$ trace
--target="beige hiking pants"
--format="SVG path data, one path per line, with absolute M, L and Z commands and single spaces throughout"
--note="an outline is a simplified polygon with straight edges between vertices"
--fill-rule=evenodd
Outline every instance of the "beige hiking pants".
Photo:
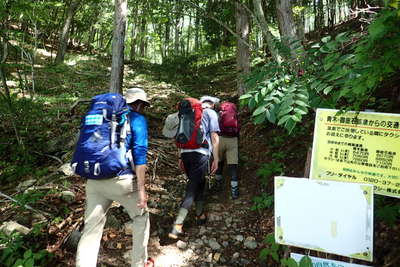
M 127 211 L 133 222 L 133 240 L 132 267 L 142 267 L 147 259 L 147 247 L 149 236 L 149 228 L 150 224 L 148 211 L 137 207 L 138 199 L 136 180 L 129 174 L 124 176 L 116 177 L 111 179 L 97 180 L 92 180 L 88 179 L 86 185 L 86 198 L 85 223 L 82 235 L 78 245 L 76 260 L 76 267 L 96 267 L 98 253 L 103 230 L 106 220 L 106 213 L 113 201 L 119 202 Z
M 218 149 L 219 155 L 219 159 L 220 161 L 224 161 L 226 159 L 228 165 L 233 164 L 238 164 L 238 137 L 230 137 L 220 136 L 219 139 L 219 145 Z

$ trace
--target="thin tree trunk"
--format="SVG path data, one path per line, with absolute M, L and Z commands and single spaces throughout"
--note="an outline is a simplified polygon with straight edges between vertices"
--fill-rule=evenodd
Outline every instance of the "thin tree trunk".
M 138 13 L 139 15 L 139 5 L 140 4 L 136 3 L 132 10 L 132 26 L 131 33 L 130 52 L 130 57 L 129 57 L 131 61 L 135 60 L 136 56 L 137 45 L 138 41 L 138 32 L 139 18 Z
M 262 10 L 262 5 L 261 0 L 253 0 L 253 4 L 255 9 L 255 14 L 258 22 L 262 31 L 264 39 L 266 40 L 268 49 L 270 52 L 274 60 L 279 64 L 281 64 L 282 60 L 277 49 L 274 38 L 268 27 L 268 25 L 265 18 L 263 8 Z
M 195 52 L 199 51 L 199 45 L 200 37 L 199 39 L 200 31 L 200 13 L 198 9 L 196 9 L 195 16 L 195 43 L 194 48 Z M 198 2 L 200 1 L 197 1 L 196 5 L 198 5 Z
M 237 41 L 237 49 L 236 53 L 238 77 L 237 82 L 237 87 L 239 96 L 245 93 L 244 75 L 248 74 L 250 71 L 250 59 L 249 61 L 250 55 L 249 48 L 244 41 L 248 42 L 249 38 L 249 34 L 250 28 L 248 15 L 246 11 L 240 4 L 236 3 L 236 11 L 235 15 L 236 19 L 236 32 L 240 37 Z
M 186 55 L 189 55 L 190 51 L 190 41 L 191 37 L 192 25 L 191 27 L 192 20 L 192 16 L 190 16 L 189 19 L 189 23 L 187 29 L 187 34 L 186 51 Z
M 55 61 L 56 64 L 62 63 L 64 60 L 65 55 L 69 36 L 69 32 L 75 12 L 80 3 L 80 0 L 76 0 L 71 2 L 70 6 L 68 8 L 67 14 L 61 31 L 59 37 L 59 41 L 57 55 Z
M 115 0 L 115 14 L 114 29 L 112 49 L 112 60 L 111 73 L 110 88 L 110 92 L 122 93 L 123 72 L 124 68 L 124 48 L 125 34 L 127 14 L 127 0 Z
M 283 42 L 286 46 L 290 48 L 290 54 L 292 66 L 295 67 L 301 54 L 303 54 L 304 49 L 303 49 L 301 44 L 296 44 L 292 42 L 299 39 L 296 34 L 296 28 L 292 9 L 291 5 L 290 0 L 276 0 L 276 5 L 278 22 L 281 38 Z

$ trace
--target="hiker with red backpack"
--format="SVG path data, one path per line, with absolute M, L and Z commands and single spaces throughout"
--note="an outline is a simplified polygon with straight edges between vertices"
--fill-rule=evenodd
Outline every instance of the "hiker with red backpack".
M 210 172 L 214 174 L 218 167 L 218 150 L 219 138 L 218 134 L 219 130 L 218 119 L 218 115 L 213 109 L 214 105 L 218 99 L 211 97 L 203 97 L 199 100 L 192 98 L 186 98 L 181 101 L 178 106 L 178 110 L 179 123 L 174 135 L 178 149 L 180 154 L 178 163 L 181 169 L 185 171 L 188 181 L 184 198 L 180 207 L 173 226 L 169 236 L 170 238 L 177 239 L 183 232 L 182 228 L 186 217 L 193 203 L 195 202 L 197 223 L 200 225 L 205 223 L 207 218 L 204 208 L 204 192 L 206 184 L 206 176 L 209 170 L 209 160 L 212 155 L 211 169 Z
M 239 197 L 238 174 L 238 139 L 240 128 L 239 126 L 237 109 L 235 104 L 227 101 L 221 103 L 219 107 L 219 124 L 220 130 L 219 134 L 220 138 L 219 149 L 219 166 L 216 172 L 216 179 L 214 187 L 214 191 L 218 192 L 222 190 L 223 186 L 223 171 L 225 160 L 226 160 L 228 172 L 231 179 L 230 181 L 231 189 L 231 195 L 232 199 L 236 199 Z
M 150 105 L 145 92 L 139 88 L 132 88 L 127 90 L 124 98 L 120 94 L 108 93 L 96 96 L 92 100 L 89 112 L 85 115 L 71 165 L 75 173 L 86 178 L 86 206 L 84 218 L 84 229 L 78 245 L 76 260 L 76 267 L 96 267 L 97 259 L 104 226 L 106 221 L 106 214 L 114 201 L 119 202 L 127 211 L 133 222 L 133 241 L 132 266 L 139 267 L 149 267 L 154 266 L 154 261 L 147 257 L 147 248 L 150 224 L 147 203 L 148 197 L 145 190 L 145 175 L 147 167 L 148 133 L 146 117 L 142 114 L 145 107 Z

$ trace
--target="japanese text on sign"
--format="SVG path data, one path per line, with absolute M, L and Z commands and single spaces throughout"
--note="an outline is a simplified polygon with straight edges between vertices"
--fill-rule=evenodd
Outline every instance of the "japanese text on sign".
M 324 109 L 317 109 L 310 178 L 315 179 L 331 180 L 364 183 L 369 183 L 374 185 L 375 193 L 395 197 L 400 197 L 400 114 L 377 113 L 367 112 L 348 112 L 339 114 L 338 110 Z

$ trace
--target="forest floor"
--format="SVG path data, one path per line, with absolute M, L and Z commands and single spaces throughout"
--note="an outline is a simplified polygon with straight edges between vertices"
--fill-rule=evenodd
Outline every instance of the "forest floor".
M 189 70 L 177 68 L 173 71 L 140 62 L 134 62 L 126 65 L 124 83 L 125 88 L 141 86 L 147 91 L 152 105 L 146 112 L 149 124 L 149 166 L 147 175 L 151 226 L 149 246 L 149 255 L 156 260 L 156 266 L 164 267 L 181 266 L 281 266 L 270 257 L 263 261 L 259 259 L 260 250 L 269 245 L 263 239 L 274 231 L 273 204 L 257 209 L 251 208 L 263 203 L 255 201 L 255 197 L 264 194 L 262 201 L 273 195 L 273 175 L 303 177 L 308 148 L 312 145 L 312 117 L 293 136 L 289 136 L 282 130 L 270 125 L 256 126 L 249 120 L 250 116 L 244 109 L 240 115 L 242 126 L 240 142 L 240 199 L 230 200 L 229 178 L 225 179 L 225 190 L 219 194 L 207 192 L 208 222 L 203 226 L 197 226 L 192 211 L 184 225 L 185 235 L 178 241 L 169 239 L 168 235 L 185 189 L 185 175 L 178 169 L 176 150 L 173 141 L 162 136 L 161 131 L 165 117 L 175 111 L 177 100 L 183 96 L 215 95 L 224 100 L 237 98 L 235 87 L 234 60 Z M 71 157 L 73 148 L 73 139 L 79 127 L 79 121 L 87 106 L 81 105 L 71 111 L 73 101 L 107 91 L 108 86 L 107 67 L 110 62 L 93 58 L 81 59 L 70 65 L 66 64 L 62 69 L 46 69 L 37 76 L 41 87 L 37 94 L 59 98 L 50 103 L 64 111 L 54 120 L 65 125 L 64 132 L 53 128 L 51 134 L 63 148 L 57 155 L 63 163 L 56 165 L 47 158 L 46 166 L 51 172 L 34 183 L 42 188 L 58 189 L 54 193 L 50 193 L 36 203 L 35 208 L 54 214 L 41 231 L 46 234 L 36 241 L 55 254 L 51 265 L 58 266 L 73 266 L 76 249 L 73 239 L 78 230 L 82 230 L 82 218 L 84 210 L 84 181 L 78 177 L 71 175 L 64 169 Z M 130 219 L 122 207 L 116 204 L 109 211 L 99 254 L 98 266 L 128 266 L 130 262 L 131 244 Z M 400 227 L 389 226 L 381 221 L 374 226 L 379 239 L 375 244 L 375 267 L 400 267 L 399 248 Z M 0 221 L 13 220 L 29 227 L 43 220 L 29 211 L 17 212 L 9 206 L 1 208 Z M 288 256 L 289 251 L 323 257 L 329 257 L 323 253 L 316 253 L 296 248 L 285 249 L 281 246 L 279 255 Z M 72 192 L 74 197 L 68 200 L 61 198 L 61 190 Z M 349 261 L 345 258 L 329 255 L 333 259 Z M 362 264 L 369 265 L 360 261 L 352 261 Z M 208 181 L 213 182 L 212 176 Z

